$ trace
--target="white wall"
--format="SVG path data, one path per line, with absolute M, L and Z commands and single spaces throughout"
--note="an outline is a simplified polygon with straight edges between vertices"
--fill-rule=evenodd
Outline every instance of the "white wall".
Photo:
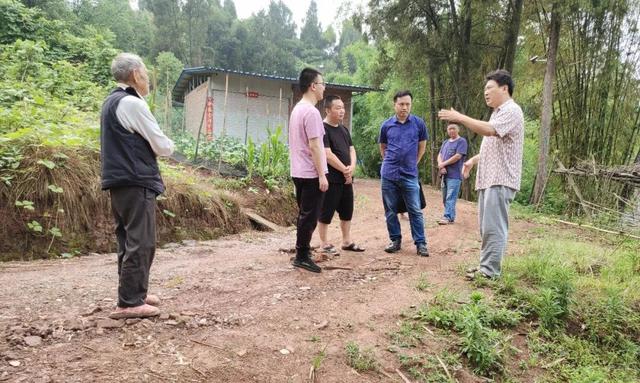
M 207 90 L 208 82 L 205 82 L 192 91 L 185 95 L 185 129 L 195 137 L 196 137 L 202 121 L 202 137 L 204 137 L 206 133 L 206 121 L 202 120 L 204 110 L 206 103 Z
M 238 138 L 243 143 L 246 136 L 250 136 L 255 142 L 263 142 L 268 136 L 267 127 L 273 132 L 277 126 L 281 126 L 283 130 L 283 141 L 286 141 L 289 110 L 292 97 L 292 91 L 290 82 L 260 79 L 229 74 L 229 85 L 227 94 L 226 119 L 225 118 L 225 74 L 221 73 L 213 76 L 212 84 L 214 109 L 213 118 L 213 129 L 214 137 L 221 136 L 225 130 L 227 135 Z M 258 97 L 246 97 L 247 87 L 250 92 L 258 92 Z M 282 90 L 282 97 L 279 96 Z

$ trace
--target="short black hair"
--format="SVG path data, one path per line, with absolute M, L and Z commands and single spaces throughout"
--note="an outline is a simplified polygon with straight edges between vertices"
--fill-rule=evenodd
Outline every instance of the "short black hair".
M 500 86 L 507 85 L 508 89 L 509 96 L 512 96 L 514 88 L 514 83 L 510 73 L 507 70 L 499 69 L 494 71 L 487 74 L 486 79 L 488 81 L 492 80 L 496 82 Z
M 399 91 L 395 94 L 393 99 L 394 103 L 396 102 L 398 98 L 406 96 L 410 96 L 410 97 L 413 101 L 413 98 L 412 93 L 408 90 L 403 90 Z
M 299 86 L 300 90 L 303 94 L 306 93 L 309 88 L 319 75 L 323 74 L 317 70 L 312 68 L 306 67 L 301 72 L 299 78 Z
M 341 96 L 340 98 L 339 96 L 330 94 L 330 95 L 325 96 L 323 104 L 325 109 L 329 109 L 332 107 L 333 101 L 337 100 L 341 100 Z

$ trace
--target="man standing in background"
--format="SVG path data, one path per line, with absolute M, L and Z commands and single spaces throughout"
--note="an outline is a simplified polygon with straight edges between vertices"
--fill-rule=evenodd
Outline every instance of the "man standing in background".
M 319 71 L 311 68 L 304 68 L 300 74 L 299 79 L 299 86 L 303 96 L 293 109 L 290 117 L 289 130 L 290 173 L 295 186 L 297 204 L 299 209 L 297 220 L 296 249 L 296 255 L 293 266 L 305 269 L 312 272 L 321 272 L 321 268 L 314 263 L 310 255 L 310 242 L 317 223 L 324 193 L 328 189 L 327 170 L 327 162 L 323 142 L 325 132 L 321 114 L 315 106 L 323 97 L 325 85 L 322 75 Z
M 118 85 L 106 99 L 102 107 L 101 120 L 101 155 L 102 189 L 110 191 L 112 211 L 115 217 L 118 248 L 118 268 L 119 280 L 117 309 L 109 315 L 113 319 L 157 316 L 161 311 L 156 307 L 161 302 L 157 296 L 147 294 L 150 268 L 155 254 L 156 230 L 155 214 L 156 210 L 156 197 L 166 190 L 160 175 L 156 156 L 171 156 L 175 144 L 162 133 L 144 98 L 149 92 L 149 80 L 146 68 L 139 56 L 129 53 L 121 53 L 112 62 L 111 71 Z
M 352 241 L 350 230 L 354 207 L 353 177 L 356 161 L 356 153 L 348 129 L 341 123 L 344 117 L 345 111 L 344 104 L 340 97 L 335 95 L 329 95 L 325 97 L 324 104 L 326 115 L 324 122 L 325 133 L 324 144 L 329 171 L 328 175 L 329 187 L 325 195 L 319 221 L 318 228 L 321 243 L 322 251 L 329 255 L 337 255 L 338 251 L 333 245 L 329 244 L 327 237 L 328 227 L 333 217 L 334 212 L 338 212 L 342 237 L 341 250 L 360 252 L 365 250 Z
M 424 219 L 420 204 L 420 188 L 418 172 L 418 164 L 426 150 L 427 131 L 425 121 L 414 115 L 410 114 L 412 103 L 412 93 L 406 90 L 397 92 L 394 97 L 395 116 L 391 117 L 382 124 L 379 138 L 380 152 L 383 159 L 381 170 L 382 195 L 388 232 L 391 241 L 384 250 L 389 253 L 395 253 L 401 249 L 401 227 L 398 218 L 398 203 L 400 199 L 404 200 L 409 216 L 411 231 L 418 256 L 429 256 L 424 228 Z
M 479 276 L 495 278 L 501 275 L 501 264 L 508 238 L 508 213 L 510 205 L 520 187 L 524 139 L 524 120 L 521 108 L 512 98 L 514 84 L 509 71 L 498 70 L 487 74 L 484 92 L 485 103 L 494 110 L 488 122 L 471 118 L 454 110 L 440 110 L 438 114 L 440 119 L 461 124 L 484 137 L 481 144 L 480 153 L 464 163 L 463 174 L 466 179 L 474 165 L 478 164 L 478 172 L 476 178 L 476 189 L 478 193 L 479 220 L 482 243 L 480 262 L 479 267 L 468 270 L 467 279 L 473 279 Z
M 439 171 L 443 182 L 442 189 L 444 209 L 444 213 L 443 218 L 438 221 L 440 225 L 452 224 L 455 220 L 456 212 L 456 204 L 458 197 L 461 183 L 463 179 L 462 173 L 462 169 L 467 153 L 467 140 L 459 135 L 459 126 L 455 124 L 448 124 L 447 129 L 448 139 L 443 142 L 437 158 Z

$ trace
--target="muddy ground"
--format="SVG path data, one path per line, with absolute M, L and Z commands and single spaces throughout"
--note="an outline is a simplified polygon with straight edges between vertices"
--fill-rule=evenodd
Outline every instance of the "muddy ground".
M 439 227 L 436 222 L 442 213 L 441 195 L 426 187 L 427 205 L 425 219 L 431 257 L 416 257 L 407 220 L 402 220 L 404 243 L 401 253 L 390 255 L 381 250 L 388 243 L 378 180 L 358 180 L 356 186 L 356 210 L 353 222 L 353 237 L 368 250 L 363 253 L 344 252 L 339 256 L 320 265 L 343 267 L 315 274 L 290 267 L 290 254 L 280 250 L 293 247 L 296 235 L 291 227 L 275 233 L 252 231 L 211 241 L 170 244 L 158 250 L 151 274 L 151 291 L 162 298 L 163 316 L 149 320 L 121 322 L 105 319 L 116 303 L 116 254 L 95 255 L 63 260 L 0 263 L 0 381 L 25 382 L 308 382 L 313 358 L 324 350 L 325 356 L 317 373 L 316 382 L 403 382 L 395 370 L 400 364 L 396 355 L 389 351 L 389 333 L 397 330 L 401 312 L 427 299 L 444 287 L 465 288 L 461 270 L 477 258 L 479 246 L 475 203 L 459 201 L 457 224 Z M 351 341 L 373 350 L 382 372 L 358 373 L 346 364 L 345 345 Z M 527 224 L 514 221 L 511 230 L 512 239 L 527 231 Z M 414 287 L 423 272 L 432 287 L 423 293 Z M 335 244 L 340 242 L 338 223 L 334 220 L 329 234 Z M 458 380 L 469 381 L 471 376 L 463 370 L 456 372 Z

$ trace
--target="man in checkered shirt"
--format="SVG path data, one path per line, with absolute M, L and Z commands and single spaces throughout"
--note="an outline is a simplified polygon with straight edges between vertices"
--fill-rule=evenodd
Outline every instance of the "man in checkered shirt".
M 479 224 L 482 242 L 480 266 L 467 270 L 467 279 L 473 279 L 478 276 L 497 278 L 501 272 L 501 262 L 504 254 L 508 236 L 508 213 L 510 204 L 520 188 L 524 137 L 524 120 L 521 108 L 512 99 L 514 84 L 509 72 L 501 69 L 487 74 L 484 91 L 485 103 L 494 110 L 488 122 L 471 118 L 454 110 L 440 110 L 438 114 L 439 119 L 462 124 L 476 133 L 483 136 L 479 154 L 464 162 L 463 174 L 466 179 L 474 165 L 478 164 L 478 172 L 476 178 L 476 189 L 478 193 Z

